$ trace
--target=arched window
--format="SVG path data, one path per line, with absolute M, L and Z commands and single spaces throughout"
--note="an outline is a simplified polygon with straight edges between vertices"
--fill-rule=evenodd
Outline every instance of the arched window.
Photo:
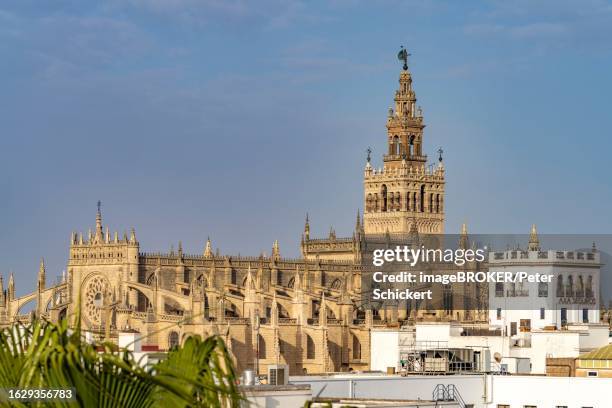
M 288 283 L 287 286 L 289 288 L 293 288 L 295 283 L 295 278 L 293 277 L 291 278 L 290 278 Z
M 395 197 L 393 192 L 390 192 L 389 194 L 388 205 L 388 210 L 393 212 L 394 208 Z
M 367 212 L 371 212 L 372 210 L 372 195 L 373 194 L 369 193 L 366 200 L 366 210 Z
M 312 338 L 312 337 L 307 334 L 306 335 L 306 358 L 309 359 L 315 359 L 315 344 Z
M 237 284 L 237 274 L 235 269 L 232 269 L 231 272 L 231 283 L 233 284 Z
M 173 331 L 172 330 L 169 334 L 168 339 L 168 348 L 171 349 L 177 348 L 179 345 L 179 335 L 177 332 Z
M 546 282 L 540 282 L 538 285 L 538 296 L 541 297 L 548 297 L 548 283 Z
M 400 211 L 401 209 L 401 194 L 400 192 L 396 192 L 395 195 L 396 198 L 395 203 L 395 210 Z
M 563 297 L 564 295 L 564 290 L 563 275 L 559 275 L 557 278 L 557 287 L 556 292 L 557 297 Z
M 435 212 L 438 213 L 440 212 L 440 194 L 436 194 L 435 207 Z
M 360 360 L 361 358 L 361 344 L 357 336 L 353 335 L 352 334 L 353 339 L 352 344 L 352 354 L 353 360 Z
M 411 158 L 414 154 L 414 142 L 415 136 L 413 135 L 410 136 L 409 147 L 409 155 Z
M 400 149 L 401 143 L 398 136 L 397 135 L 393 137 L 393 139 L 392 154 L 397 155 L 401 154 L 400 153 Z
M 382 186 L 381 193 L 382 200 L 381 207 L 381 211 L 387 211 L 387 186 L 383 184 Z
M 496 282 L 495 285 L 495 297 L 504 297 L 504 282 Z
M 331 289 L 337 290 L 340 289 L 341 285 L 341 283 L 340 279 L 335 279 L 332 283 L 331 285 Z
M 260 333 L 258 336 L 258 347 L 257 351 L 259 360 L 260 359 L 266 359 L 266 343 L 264 338 Z
M 587 279 L 586 290 L 586 297 L 593 297 L 593 288 L 592 284 L 593 278 L 590 274 Z
M 428 206 L 429 212 L 433 212 L 434 211 L 433 202 L 433 193 L 430 193 L 429 196 L 429 208 Z
M 566 293 L 566 296 L 570 297 L 574 295 L 574 285 L 573 276 L 571 275 L 568 276 L 568 281 Z
M 412 195 L 412 211 L 415 212 L 417 211 L 417 194 L 415 191 Z
M 405 205 L 406 211 L 410 211 L 410 192 L 406 192 L 406 196 L 405 203 L 406 201 Z
M 420 194 L 420 212 L 424 212 L 425 210 L 425 185 L 421 185 Z
M 377 193 L 375 193 L 374 196 L 374 211 L 376 211 L 376 213 L 379 209 L 379 198 Z

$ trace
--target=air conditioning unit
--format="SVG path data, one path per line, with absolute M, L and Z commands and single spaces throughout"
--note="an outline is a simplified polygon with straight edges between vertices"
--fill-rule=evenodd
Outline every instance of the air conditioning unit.
M 289 369 L 288 365 L 268 365 L 268 384 L 273 385 L 284 385 L 288 384 L 289 376 Z

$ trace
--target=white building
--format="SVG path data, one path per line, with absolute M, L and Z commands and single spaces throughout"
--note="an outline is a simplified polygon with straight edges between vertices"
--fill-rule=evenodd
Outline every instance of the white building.
M 552 276 L 551 282 L 514 283 L 498 282 L 489 284 L 489 324 L 504 328 L 507 334 L 514 336 L 521 332 L 555 327 L 559 329 L 569 324 L 580 323 L 598 323 L 600 319 L 600 253 L 594 249 L 587 251 L 541 251 L 535 227 L 533 225 L 527 251 L 513 250 L 501 252 L 490 252 L 489 257 L 489 272 L 509 272 L 515 274 L 523 272 L 530 276 Z
M 373 328 L 371 332 L 371 369 L 386 372 L 391 368 L 398 372 L 402 370 L 402 361 L 413 359 L 415 355 L 420 360 L 408 367 L 407 371 L 422 372 L 432 372 L 446 371 L 444 367 L 453 372 L 497 372 L 546 374 L 546 358 L 574 357 L 608 344 L 608 326 L 603 324 L 569 324 L 562 330 L 534 329 L 511 336 L 506 335 L 500 327 L 452 322 L 417 322 L 413 328 Z
M 612 379 L 594 378 L 532 376 L 514 375 L 418 375 L 402 377 L 398 375 L 345 374 L 325 376 L 303 376 L 289 377 L 292 384 L 309 384 L 312 389 L 312 394 L 320 397 L 351 398 L 375 398 L 420 400 L 431 400 L 435 395 L 436 387 L 442 385 L 456 390 L 457 398 L 461 399 L 460 407 L 483 408 L 606 408 L 610 407 L 609 391 L 612 387 Z

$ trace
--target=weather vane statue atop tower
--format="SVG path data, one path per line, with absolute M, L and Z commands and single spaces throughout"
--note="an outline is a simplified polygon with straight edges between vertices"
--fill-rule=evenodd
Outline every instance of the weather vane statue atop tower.
M 401 48 L 398 54 L 398 58 L 399 60 L 404 62 L 403 66 L 403 70 L 408 70 L 408 56 L 412 55 L 406 51 L 408 50 L 406 50 L 402 45 Z

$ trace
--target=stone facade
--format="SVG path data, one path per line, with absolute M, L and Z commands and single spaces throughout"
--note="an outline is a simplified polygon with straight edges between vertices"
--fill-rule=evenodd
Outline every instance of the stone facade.
M 44 262 L 41 263 L 36 291 L 17 299 L 12 275 L 6 291 L 0 276 L 0 324 L 8 325 L 17 321 L 28 322 L 33 316 L 21 312 L 27 303 L 36 302 L 35 313 L 53 321 L 66 318 L 72 322 L 80 310 L 82 327 L 97 338 L 116 341 L 119 330 L 137 330 L 145 336 L 143 344 L 169 349 L 193 333 L 204 336 L 218 334 L 224 337 L 236 360 L 238 369 L 253 368 L 264 374 L 268 364 L 289 364 L 291 374 L 369 369 L 370 329 L 374 326 L 399 326 L 404 321 L 428 315 L 477 320 L 487 318 L 479 313 L 486 310 L 486 304 L 475 307 L 473 315 L 460 304 L 461 314 L 452 312 L 452 305 L 441 311 L 439 307 L 408 308 L 404 305 L 395 305 L 395 309 L 374 310 L 362 301 L 361 274 L 367 262 L 367 252 L 374 246 L 419 239 L 419 235 L 444 232 L 444 168 L 441 161 L 434 166 L 427 166 L 422 150 L 424 124 L 420 110 L 415 110 L 415 99 L 410 72 L 406 68 L 400 72 L 400 88 L 395 95 L 395 110 L 390 111 L 387 124 L 389 153 L 383 157 L 384 169 L 374 170 L 368 157 L 364 175 L 365 211 L 362 218 L 358 211 L 353 237 L 339 239 L 332 229 L 327 239 L 310 238 L 310 222 L 307 217 L 301 244 L 302 258 L 290 259 L 281 256 L 278 241 L 273 244 L 271 256 L 250 257 L 225 255 L 213 251 L 210 239 L 205 245 L 201 254 L 184 254 L 180 243 L 177 250 L 166 253 L 142 253 L 134 230 L 121 236 L 104 228 L 99 206 L 94 229 L 85 234 L 72 233 L 66 274 L 59 283 L 47 286 Z

